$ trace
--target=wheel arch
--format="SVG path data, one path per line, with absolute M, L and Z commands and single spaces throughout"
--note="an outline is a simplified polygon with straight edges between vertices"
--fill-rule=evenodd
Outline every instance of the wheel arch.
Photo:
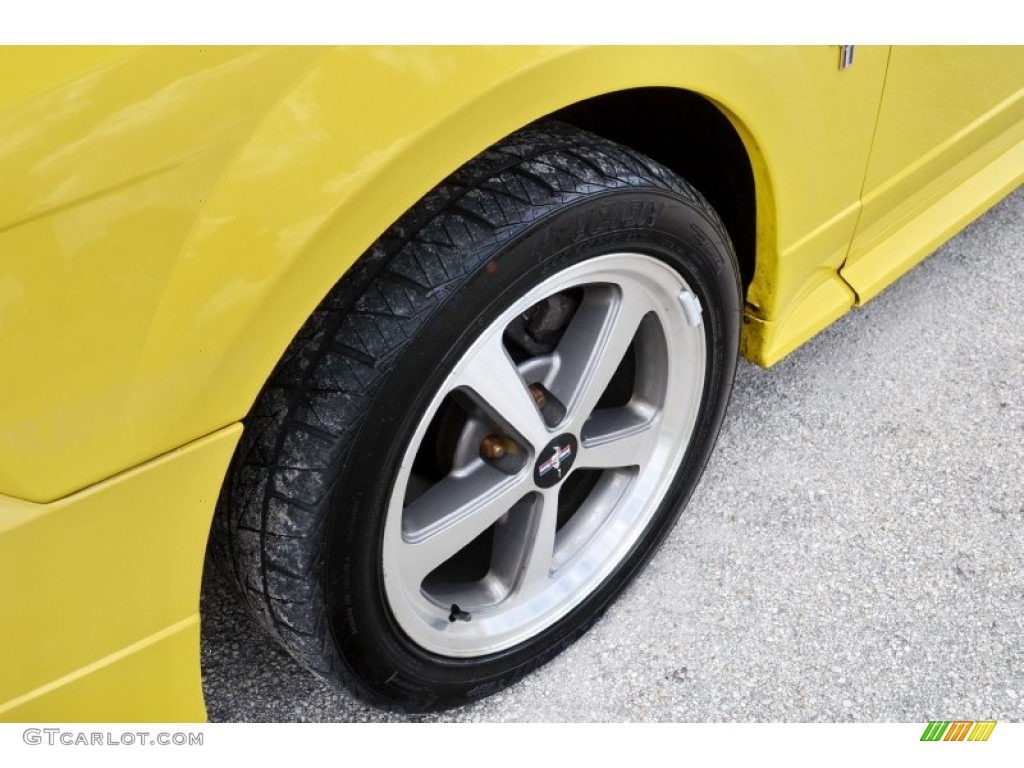
M 551 49 L 341 49 L 325 52 L 303 79 L 271 110 L 219 180 L 172 275 L 152 324 L 139 375 L 158 375 L 158 368 L 175 359 L 182 381 L 166 436 L 178 444 L 244 417 L 295 334 L 329 290 L 396 219 L 451 172 L 504 137 L 540 118 L 553 116 L 650 154 L 694 183 L 719 210 L 738 248 L 745 282 L 753 277 L 756 239 L 765 240 L 774 231 L 771 183 L 763 148 L 741 115 L 745 93 L 765 81 L 745 49 L 667 49 L 591 48 Z M 627 107 L 647 116 L 642 126 L 623 126 L 615 113 Z M 715 178 L 712 159 L 731 164 L 728 177 Z M 364 72 L 364 83 L 353 82 L 351 71 Z M 372 115 L 370 119 L 352 121 L 352 113 Z M 701 151 L 686 151 L 699 138 Z

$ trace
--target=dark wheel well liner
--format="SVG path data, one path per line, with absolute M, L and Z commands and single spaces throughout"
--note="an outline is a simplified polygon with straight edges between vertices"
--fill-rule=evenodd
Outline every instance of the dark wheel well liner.
M 729 233 L 736 251 L 745 289 L 753 278 L 756 246 L 756 205 L 753 173 L 747 151 L 734 127 L 717 106 L 703 96 L 689 91 L 664 87 L 649 87 L 616 92 L 581 101 L 557 111 L 551 117 L 604 137 L 654 159 L 689 181 L 708 201 L 718 214 Z

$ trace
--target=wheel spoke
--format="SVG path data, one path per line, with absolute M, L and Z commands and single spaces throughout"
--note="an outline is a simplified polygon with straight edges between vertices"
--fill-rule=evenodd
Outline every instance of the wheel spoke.
M 635 336 L 642 318 L 651 310 L 646 298 L 639 289 L 622 287 L 615 289 L 602 287 L 589 290 L 559 343 L 556 353 L 558 360 L 557 372 L 549 388 L 568 409 L 568 429 L 579 430 L 592 412 L 626 353 Z
M 491 418 L 504 424 L 536 451 L 543 447 L 549 438 L 547 429 L 531 394 L 498 336 L 491 339 L 458 369 L 455 381 L 455 388 L 463 388 L 474 393 L 478 405 L 486 411 Z
M 656 431 L 652 418 L 645 419 L 630 408 L 597 410 L 587 422 L 584 430 L 582 443 L 575 465 L 581 468 L 608 469 L 642 465 L 649 457 Z
M 403 565 L 420 581 L 433 570 L 465 547 L 499 519 L 528 492 L 526 474 L 510 477 L 481 462 L 476 468 L 464 475 L 449 474 L 403 510 Z
M 528 594 L 543 588 L 549 577 L 554 551 L 558 514 L 558 487 L 541 492 L 535 513 L 535 520 L 531 536 L 526 539 L 523 563 L 523 574 L 517 586 L 517 592 Z

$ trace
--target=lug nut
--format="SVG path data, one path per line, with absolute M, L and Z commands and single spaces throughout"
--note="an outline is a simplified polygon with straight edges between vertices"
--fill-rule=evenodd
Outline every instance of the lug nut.
M 542 409 L 546 406 L 546 396 L 542 387 L 537 384 L 532 384 L 529 388 L 531 394 L 539 410 Z
M 481 457 L 487 460 L 494 460 L 502 458 L 506 453 L 505 441 L 501 437 L 494 435 L 490 435 L 482 439 L 480 446 L 480 453 Z

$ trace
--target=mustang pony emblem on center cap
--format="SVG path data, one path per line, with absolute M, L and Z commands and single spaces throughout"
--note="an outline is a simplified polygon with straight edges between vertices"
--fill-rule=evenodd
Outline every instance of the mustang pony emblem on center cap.
M 572 448 L 568 445 L 560 446 L 556 445 L 552 446 L 553 454 L 550 458 L 538 467 L 538 472 L 539 476 L 543 476 L 553 469 L 557 471 L 559 479 L 561 476 L 562 463 L 572 455 Z
M 538 451 L 536 462 L 534 466 L 534 481 L 539 488 L 550 488 L 560 483 L 571 471 L 578 452 L 578 443 L 576 437 L 570 433 L 564 433 L 557 436 Z

